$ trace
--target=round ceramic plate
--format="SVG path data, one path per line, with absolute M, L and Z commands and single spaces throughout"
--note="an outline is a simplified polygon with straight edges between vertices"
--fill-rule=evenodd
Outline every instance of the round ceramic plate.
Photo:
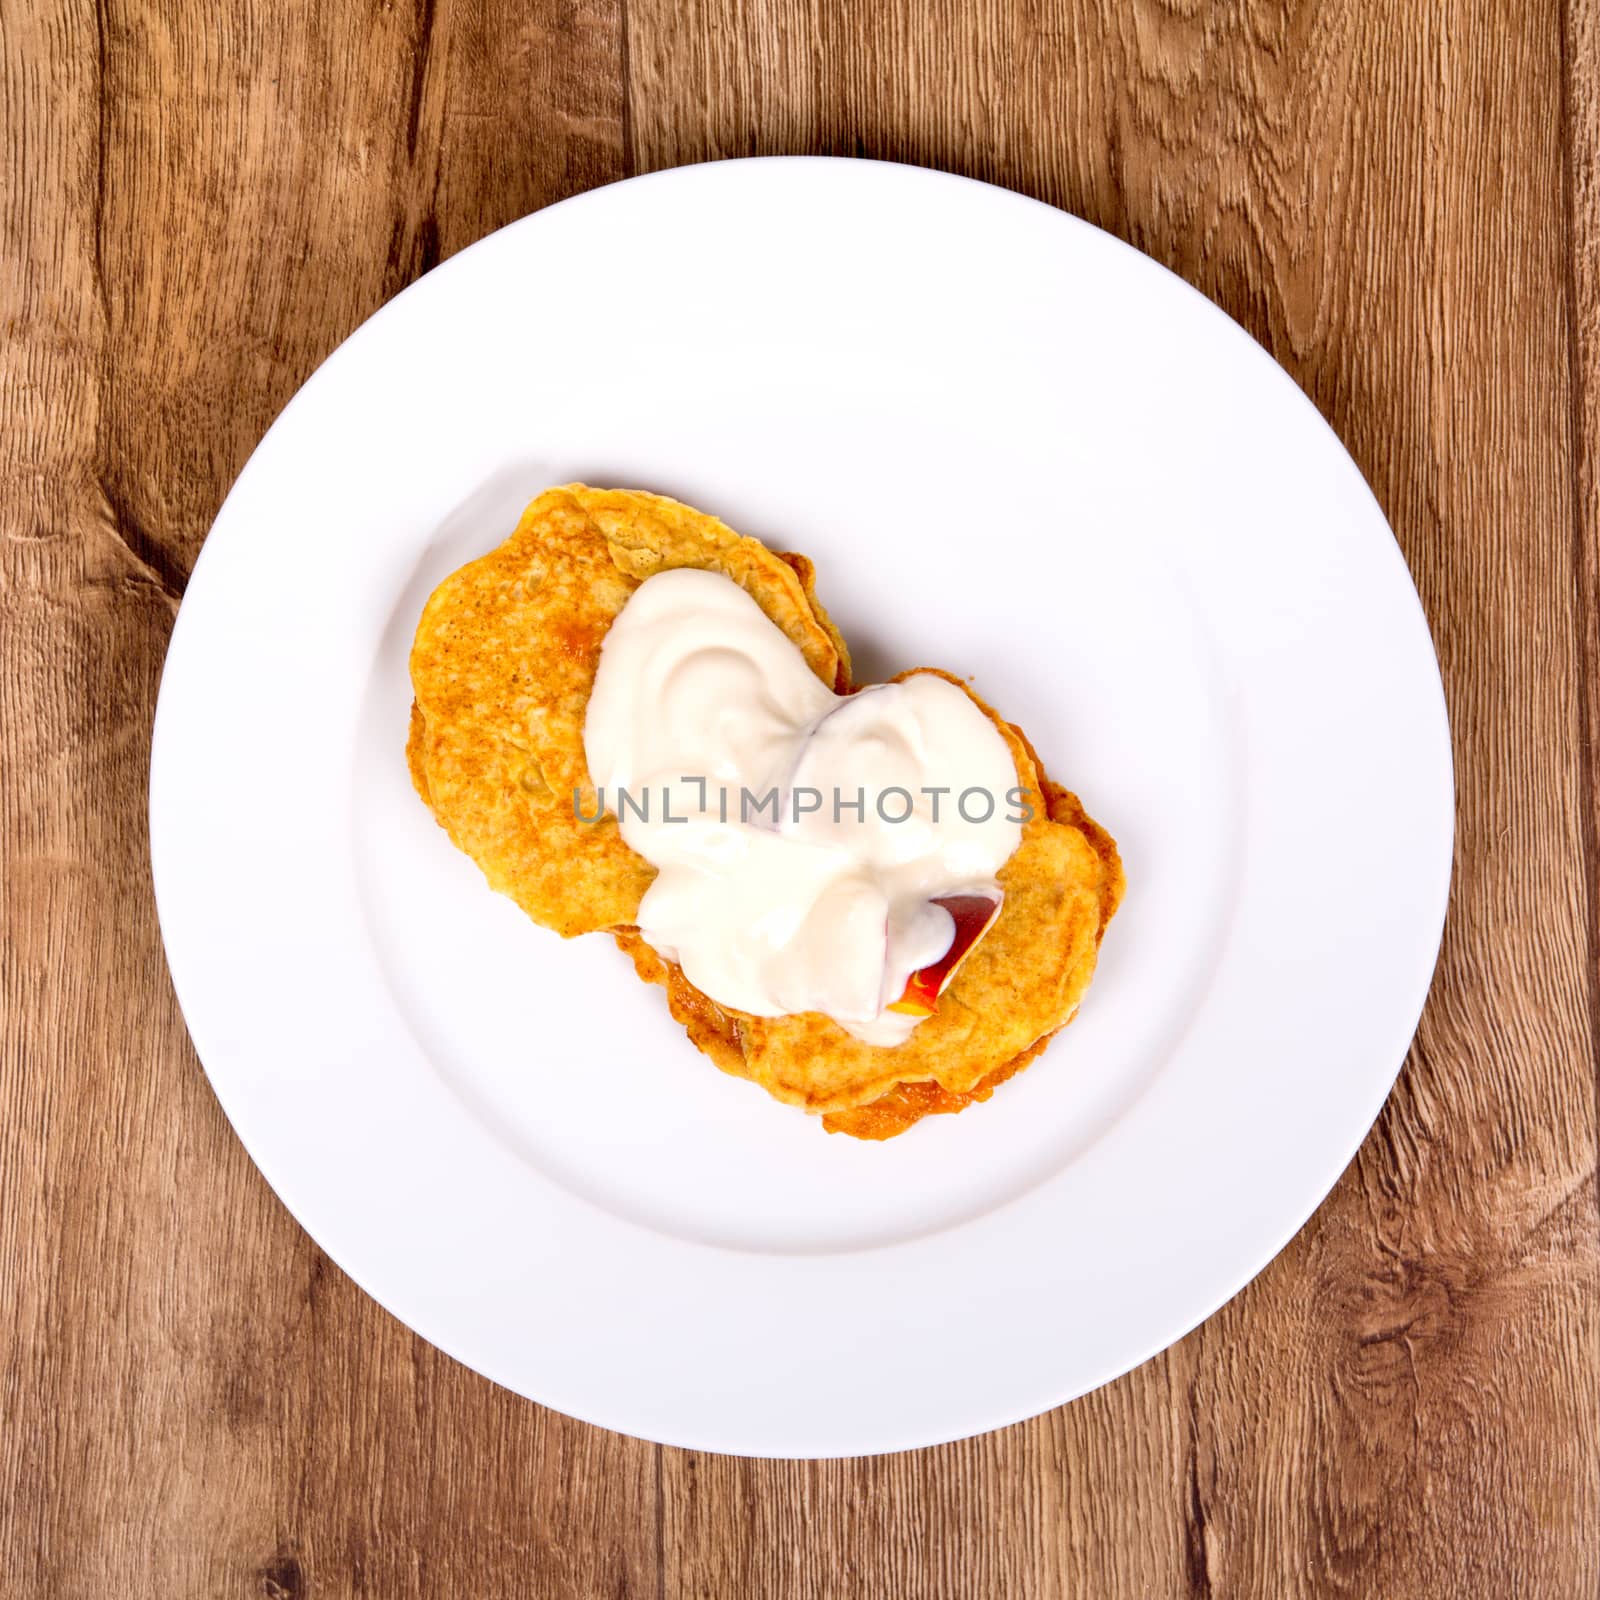
M 425 1338 L 500 1383 L 572 1415 L 650 1439 L 744 1454 L 824 1457 L 927 1445 L 1015 1421 L 1096 1387 L 1172 1342 L 1244 1285 L 1303 1224 L 1353 1154 L 1391 1087 L 1429 987 L 1447 898 L 1454 808 L 1447 720 L 1428 630 L 1395 540 L 1353 463 L 1298 389 L 1234 323 L 1162 268 L 1081 221 L 1001 190 L 913 168 L 832 160 L 755 160 L 681 169 L 585 194 L 504 229 L 431 272 L 351 336 L 285 409 L 229 494 L 197 566 L 172 640 L 155 728 L 150 807 L 155 886 L 178 997 L 215 1090 L 250 1153 L 291 1210 L 344 1271 Z M 1047 765 L 1120 840 L 1129 887 L 1078 1020 L 991 1102 L 878 1145 L 836 1136 L 703 1059 L 606 938 L 561 942 L 493 893 L 414 797 L 405 770 L 409 646 L 424 597 L 449 571 L 500 542 L 537 490 L 574 480 L 664 491 L 817 564 L 820 588 L 867 681 L 924 662 L 959 672 L 1028 731 Z

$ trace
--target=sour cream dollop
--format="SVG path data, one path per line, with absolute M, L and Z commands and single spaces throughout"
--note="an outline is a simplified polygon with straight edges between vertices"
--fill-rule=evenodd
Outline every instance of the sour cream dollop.
M 798 650 L 739 586 L 720 574 L 677 568 L 647 579 L 631 596 L 604 640 L 584 728 L 589 775 L 627 844 L 659 870 L 637 914 L 641 936 L 718 1004 L 763 1017 L 819 1011 L 870 1045 L 896 1045 L 908 1038 L 920 1017 L 889 1010 L 912 976 L 945 956 L 956 933 L 952 916 L 934 900 L 956 894 L 1000 895 L 996 874 L 1019 845 L 1026 804 L 1009 750 L 993 723 L 958 686 L 929 673 L 839 697 L 817 679 Z

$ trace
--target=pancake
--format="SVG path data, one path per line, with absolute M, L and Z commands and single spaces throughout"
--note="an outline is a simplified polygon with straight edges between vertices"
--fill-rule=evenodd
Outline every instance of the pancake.
M 719 1007 L 630 929 L 616 934 L 643 979 L 666 986 L 670 1008 L 695 1044 L 725 1070 L 758 1083 L 776 1098 L 823 1115 L 826 1129 L 876 1139 L 892 1137 L 926 1115 L 957 1112 L 982 1099 L 1030 1062 L 1074 1015 L 1093 974 L 1100 942 L 1123 894 L 1124 878 L 1114 840 L 1087 816 L 1076 796 L 1043 776 L 1026 737 L 973 695 L 1005 737 L 1036 812 L 1023 828 L 1022 843 L 998 876 L 1005 895 L 999 916 L 957 971 L 933 1015 L 920 1023 L 906 1042 L 894 1047 L 869 1046 L 818 1012 L 765 1019 Z
M 610 931 L 642 979 L 665 987 L 670 1010 L 698 1048 L 723 1070 L 754 1081 L 778 1099 L 822 1116 L 824 1128 L 866 1139 L 891 1138 L 927 1115 L 952 1113 L 983 1099 L 1036 1057 L 1077 1011 L 1125 883 L 1115 845 L 1071 793 L 1048 780 L 1025 736 L 953 677 L 1001 732 L 1034 810 L 999 877 L 1005 896 L 999 916 L 960 967 L 933 1014 L 897 1047 L 869 1046 L 820 1013 L 761 1018 L 716 1005 L 641 939 L 634 923 L 654 869 L 623 842 L 613 817 L 587 824 L 573 814 L 575 789 L 591 817 L 597 808 L 584 754 L 584 717 L 605 634 L 639 582 L 661 571 L 684 566 L 719 572 L 741 586 L 797 648 L 816 677 L 840 694 L 852 691 L 848 651 L 815 594 L 815 571 L 805 557 L 777 554 L 710 517 L 660 496 L 574 485 L 538 496 L 505 544 L 444 580 L 425 605 L 410 660 L 415 697 L 406 749 L 413 783 L 453 841 L 535 921 L 563 935 Z
M 574 791 L 581 791 L 586 816 L 598 810 L 584 755 L 583 721 L 603 639 L 638 583 L 669 567 L 695 567 L 720 573 L 740 585 L 795 645 L 820 680 L 843 691 L 851 676 L 845 644 L 814 597 L 812 565 L 802 557 L 784 558 L 707 516 L 660 496 L 573 486 L 537 496 L 503 545 L 446 578 L 426 602 L 409 659 L 415 699 L 406 751 L 414 784 L 454 843 L 477 863 L 493 888 L 511 897 L 535 921 L 567 937 L 630 924 L 655 871 L 622 841 L 614 816 L 589 824 L 575 816 Z

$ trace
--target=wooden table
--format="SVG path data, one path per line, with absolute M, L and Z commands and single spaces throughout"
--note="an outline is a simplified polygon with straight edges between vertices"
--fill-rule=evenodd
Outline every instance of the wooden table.
M 1204 0 L 810 0 L 327 0 L 303 6 L 232 0 L 0 0 L 4 336 L 0 343 L 0 776 L 3 780 L 3 1008 L 0 1012 L 0 1593 L 34 1597 L 630 1596 L 1575 1597 L 1600 1590 L 1600 1272 L 1596 1161 L 1600 597 L 1600 0 L 1347 0 L 1281 5 Z M 1212 1322 L 1136 1373 L 1043 1419 L 963 1444 L 864 1462 L 771 1465 L 656 1448 L 570 1421 L 499 1391 L 415 1339 L 333 1269 L 266 1189 L 212 1100 L 170 991 L 151 900 L 144 810 L 149 723 L 177 599 L 221 497 L 273 416 L 336 342 L 417 274 L 502 223 L 580 189 L 649 169 L 729 154 L 813 150 L 935 164 L 1025 190 L 1089 218 L 1167 263 L 1242 321 L 1300 381 L 1351 448 L 1397 530 L 1435 632 L 1453 716 L 1460 811 L 1453 908 L 1433 997 L 1393 1100 L 1334 1195 L 1276 1264 Z

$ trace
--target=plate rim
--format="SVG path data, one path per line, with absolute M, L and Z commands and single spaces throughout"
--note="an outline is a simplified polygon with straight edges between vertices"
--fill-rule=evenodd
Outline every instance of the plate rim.
M 304 1220 L 275 1175 L 276 1160 L 257 1150 L 254 1136 L 235 1113 L 232 1097 L 212 1062 L 216 1048 L 204 1049 L 191 1017 L 201 1004 L 186 990 L 191 979 L 178 973 L 182 958 L 174 962 L 172 929 L 181 918 L 162 855 L 172 839 L 167 820 L 158 814 L 174 758 L 172 697 L 169 693 L 169 675 L 175 655 L 182 667 L 186 619 L 194 620 L 188 597 L 216 563 L 214 535 L 252 484 L 251 469 L 262 456 L 262 449 L 322 375 L 351 359 L 350 352 L 391 322 L 393 309 L 427 282 L 430 294 L 442 294 L 441 284 L 455 281 L 461 262 L 483 258 L 485 251 L 505 248 L 505 236 L 540 225 L 555 212 L 566 212 L 635 185 L 664 185 L 718 169 L 787 167 L 863 168 L 982 191 L 1038 211 L 1096 235 L 1179 286 L 1192 305 L 1225 322 L 1230 335 L 1241 334 L 1286 383 L 1357 476 L 1380 526 L 1388 530 L 1387 517 L 1342 442 L 1294 379 L 1250 333 L 1207 297 L 1150 257 L 1082 219 L 1026 195 L 978 180 L 903 163 L 862 161 L 854 158 L 761 156 L 731 159 L 663 170 L 604 185 L 567 198 L 508 225 L 454 255 L 429 274 L 386 302 L 333 349 L 279 412 L 222 503 L 197 560 L 168 646 L 151 734 L 149 812 L 153 883 L 164 947 L 181 1009 L 212 1088 L 253 1163 L 285 1206 L 318 1245 L 359 1287 L 428 1341 L 495 1382 L 597 1426 L 618 1429 L 617 1422 L 544 1397 L 486 1368 L 433 1329 L 423 1332 L 335 1251 Z M 1391 530 L 1388 537 L 1430 656 L 1439 722 L 1444 737 L 1442 781 L 1444 786 L 1438 843 L 1444 870 L 1429 941 L 1431 954 L 1417 988 L 1416 1003 L 1391 1070 L 1369 1113 L 1361 1111 L 1359 1131 L 1343 1154 L 1329 1159 L 1314 1204 L 1291 1227 L 1197 1313 L 1179 1315 L 1177 1330 L 1161 1336 L 1089 1382 L 1072 1382 L 1042 1404 L 1026 1403 L 1014 1413 L 954 1433 L 936 1423 L 924 1435 L 887 1440 L 864 1450 L 855 1446 L 839 1454 L 855 1456 L 899 1451 L 968 1437 L 1032 1417 L 1087 1393 L 1151 1359 L 1215 1314 L 1268 1266 L 1308 1223 L 1366 1140 L 1397 1079 L 1430 992 L 1448 915 L 1455 823 L 1455 788 L 1448 712 L 1436 650 L 1423 606 Z M 792 1459 L 833 1459 L 828 1453 L 754 1450 L 745 1445 L 645 1432 L 637 1435 L 676 1445 L 738 1455 L 775 1455 Z

